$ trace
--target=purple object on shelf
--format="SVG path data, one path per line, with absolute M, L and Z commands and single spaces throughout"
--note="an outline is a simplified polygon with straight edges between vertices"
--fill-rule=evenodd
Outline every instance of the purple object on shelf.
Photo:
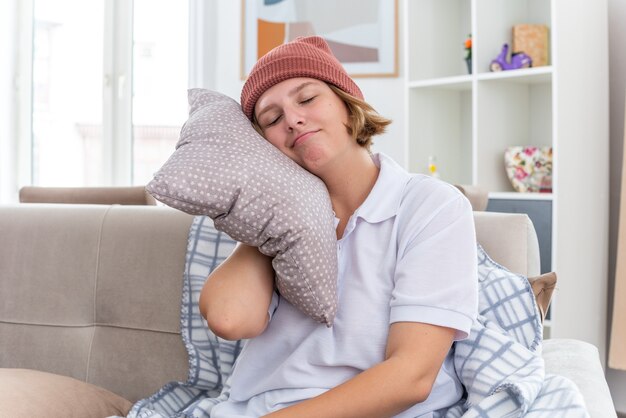
M 532 61 L 531 57 L 526 54 L 522 52 L 512 53 L 510 62 L 507 61 L 508 51 L 509 47 L 506 42 L 502 47 L 500 54 L 490 63 L 490 70 L 496 72 L 498 71 L 509 70 L 524 68 L 532 67 Z

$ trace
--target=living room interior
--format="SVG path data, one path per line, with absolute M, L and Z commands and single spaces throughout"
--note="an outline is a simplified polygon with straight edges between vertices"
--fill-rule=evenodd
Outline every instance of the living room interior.
M 556 271 L 558 280 L 542 325 L 546 371 L 559 372 L 549 361 L 566 361 L 569 352 L 583 351 L 599 364 L 591 381 L 607 386 L 610 393 L 580 388 L 589 411 L 613 411 L 620 418 L 626 417 L 626 170 L 623 166 L 626 114 L 626 3 L 619 0 L 570 1 L 564 0 L 339 0 L 92 0 L 10 0 L 0 3 L 0 238 L 0 271 L 0 360 L 0 369 L 35 369 L 82 380 L 122 395 L 123 401 L 108 397 L 122 412 L 175 377 L 184 380 L 189 368 L 179 330 L 180 279 L 146 298 L 168 297 L 167 317 L 153 319 L 142 311 L 136 324 L 117 319 L 138 314 L 123 296 L 124 278 L 130 281 L 143 265 L 132 266 L 119 249 L 139 258 L 159 251 L 180 257 L 154 274 L 173 274 L 184 269 L 187 233 L 194 225 L 190 216 L 177 213 L 144 189 L 175 150 L 183 124 L 188 120 L 188 89 L 211 89 L 237 100 L 253 62 L 273 46 L 298 35 L 325 34 L 344 65 L 378 113 L 393 120 L 386 133 L 374 139 L 373 151 L 387 154 L 409 171 L 435 176 L 462 189 L 474 205 L 478 233 L 496 261 L 529 278 Z M 166 342 L 154 362 L 174 356 L 176 361 L 151 377 L 148 385 L 119 386 L 109 349 L 97 336 L 102 324 L 88 318 L 118 298 L 119 306 L 110 308 L 111 328 L 157 328 Z M 76 310 L 47 301 L 31 313 L 19 306 L 32 300 L 31 289 L 50 286 L 51 295 L 76 286 L 81 274 L 101 275 L 97 289 L 75 288 Z M 21 287 L 11 279 L 17 274 L 46 275 L 45 268 L 19 258 L 26 253 L 34 260 L 47 261 L 67 280 L 56 285 L 33 279 Z M 74 270 L 57 258 L 77 251 L 87 260 L 98 250 L 97 270 L 77 262 Z M 45 348 L 19 350 L 24 342 L 67 348 L 67 357 L 45 359 Z M 60 340 L 47 334 L 49 328 L 84 328 L 88 335 Z M 53 313 L 38 337 L 18 338 L 30 333 L 21 327 Z M 151 251 L 141 249 L 142 242 L 175 235 L 178 244 L 153 242 Z M 37 241 L 50 238 L 58 239 L 54 255 Z M 586 369 L 577 369 L 567 378 L 584 383 Z M 495 213 L 526 215 L 505 221 L 489 218 Z M 61 240 L 82 234 L 80 245 Z M 70 365 L 84 360 L 88 371 Z M 111 333 L 109 338 L 138 338 Z M 515 237 L 519 245 L 499 241 Z M 55 205 L 53 194 L 66 200 Z M 162 223 L 154 232 L 149 222 Z M 85 389 L 72 382 L 78 394 Z M 39 381 L 39 389 L 53 381 Z

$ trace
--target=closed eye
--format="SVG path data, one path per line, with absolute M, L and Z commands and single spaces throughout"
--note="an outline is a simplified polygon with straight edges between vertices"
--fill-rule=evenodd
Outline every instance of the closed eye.
M 312 102 L 314 100 L 316 96 L 313 96 L 309 98 L 301 101 L 300 104 L 306 104 Z
M 269 127 L 272 126 L 277 123 L 280 119 L 282 115 L 279 115 L 265 125 L 265 127 Z

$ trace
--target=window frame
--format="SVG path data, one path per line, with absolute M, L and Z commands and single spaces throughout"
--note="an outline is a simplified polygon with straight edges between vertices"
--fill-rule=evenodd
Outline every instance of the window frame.
M 102 186 L 123 186 L 132 184 L 132 98 L 133 2 L 124 0 L 104 0 L 103 69 L 102 89 L 103 95 L 102 121 L 103 125 L 102 150 L 103 159 Z M 34 0 L 16 0 L 19 25 L 17 37 L 19 45 L 16 71 L 17 127 L 15 137 L 17 141 L 17 190 L 23 185 L 34 185 L 33 146 L 33 56 Z
M 134 2 L 126 0 L 105 0 L 105 4 L 103 78 L 102 82 L 103 94 L 103 132 L 102 142 L 103 164 L 102 182 L 109 186 L 127 186 L 132 184 L 133 160 L 132 115 L 133 43 L 133 16 Z
M 132 113 L 133 75 L 133 18 L 134 0 L 104 0 L 103 69 L 102 90 L 103 94 L 102 123 L 102 161 L 101 186 L 128 186 L 133 184 L 133 117 Z M 7 115 L 15 123 L 8 129 L 12 132 L 5 148 L 14 150 L 14 164 L 0 166 L 0 176 L 4 179 L 0 186 L 11 191 L 0 193 L 0 203 L 17 202 L 19 187 L 34 184 L 33 145 L 33 50 L 34 10 L 35 0 L 13 0 L 13 8 L 17 16 L 14 30 L 17 49 L 13 62 L 15 78 L 12 100 L 16 110 L 14 115 Z M 201 0 L 188 0 L 188 87 L 214 88 L 216 81 L 215 54 L 217 50 L 215 17 L 218 11 L 217 2 Z

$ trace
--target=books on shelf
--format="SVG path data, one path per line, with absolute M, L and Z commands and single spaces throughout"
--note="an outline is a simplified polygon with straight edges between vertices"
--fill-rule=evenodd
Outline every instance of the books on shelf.
M 548 66 L 548 26 L 540 24 L 518 24 L 513 26 L 513 36 L 512 53 L 524 52 L 532 58 L 532 67 Z

